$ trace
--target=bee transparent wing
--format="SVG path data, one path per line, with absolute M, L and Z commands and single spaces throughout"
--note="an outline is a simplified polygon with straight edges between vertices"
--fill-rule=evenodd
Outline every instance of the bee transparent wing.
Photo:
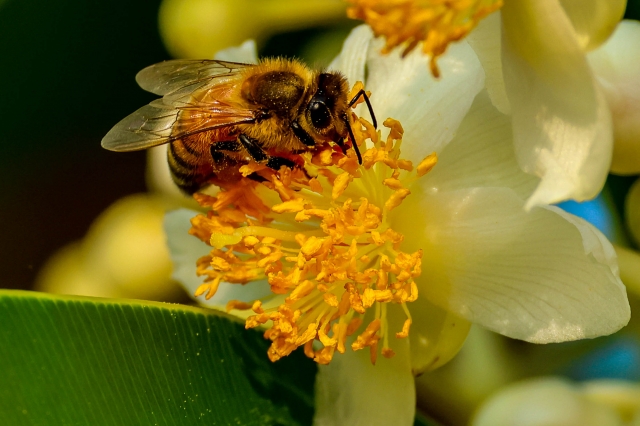
M 102 146 L 106 149 L 119 152 L 140 150 L 160 145 L 185 136 L 243 123 L 252 123 L 255 119 L 253 111 L 217 103 L 196 104 L 180 108 L 176 108 L 164 103 L 162 99 L 157 99 L 126 117 L 113 127 L 102 140 Z
M 165 143 L 170 141 L 173 130 L 173 126 L 177 121 L 180 111 L 165 104 L 155 101 L 150 104 L 142 107 L 122 120 L 113 127 L 102 140 L 101 144 L 106 149 L 114 151 L 133 151 L 145 149 Z
M 241 70 L 255 65 L 215 60 L 171 60 L 149 66 L 140 71 L 136 76 L 137 83 L 145 90 L 158 95 L 174 98 L 183 94 L 191 93 L 209 84 L 214 80 L 219 79 L 224 80 L 236 77 Z
M 116 124 L 102 140 L 102 147 L 115 151 L 132 151 L 144 149 L 172 141 L 188 135 L 242 123 L 247 123 L 255 121 L 254 111 L 244 106 L 231 103 L 228 98 L 232 87 L 237 81 L 239 71 L 254 65 L 214 60 L 172 60 L 153 65 L 140 71 L 136 77 L 138 83 L 143 89 L 164 96 L 139 109 Z M 197 100 L 193 95 L 198 92 Z
M 237 108 L 227 105 L 215 103 L 208 103 L 200 107 L 196 106 L 183 108 L 179 108 L 184 112 L 173 128 L 172 138 L 176 139 L 183 136 L 243 123 L 250 123 L 255 122 L 255 117 L 252 110 Z

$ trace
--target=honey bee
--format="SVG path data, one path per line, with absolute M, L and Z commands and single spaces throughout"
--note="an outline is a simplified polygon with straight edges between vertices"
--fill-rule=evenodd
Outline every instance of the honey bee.
M 221 186 L 240 179 L 239 166 L 253 160 L 276 171 L 283 165 L 291 168 L 302 165 L 300 154 L 324 143 L 335 143 L 345 154 L 347 148 L 353 147 L 360 163 L 361 157 L 349 122 L 348 111 L 362 96 L 376 125 L 369 98 L 364 90 L 360 90 L 352 100 L 347 99 L 349 88 L 346 78 L 339 73 L 313 70 L 298 61 L 276 58 L 264 60 L 257 64 L 246 64 L 215 60 L 170 60 L 147 67 L 137 74 L 136 81 L 143 89 L 163 97 L 139 109 L 116 124 L 102 140 L 102 147 L 115 151 L 135 151 L 168 143 L 168 162 L 174 182 L 184 192 L 191 194 L 211 183 Z

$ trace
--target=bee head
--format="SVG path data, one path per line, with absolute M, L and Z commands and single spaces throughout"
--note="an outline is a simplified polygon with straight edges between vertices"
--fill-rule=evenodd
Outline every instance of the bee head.
M 344 122 L 343 117 L 347 109 L 347 99 L 348 85 L 345 78 L 337 73 L 319 73 L 316 79 L 317 88 L 306 105 L 306 107 L 302 114 L 304 118 L 303 125 L 312 137 L 317 140 L 339 142 L 346 135 L 347 131 Z

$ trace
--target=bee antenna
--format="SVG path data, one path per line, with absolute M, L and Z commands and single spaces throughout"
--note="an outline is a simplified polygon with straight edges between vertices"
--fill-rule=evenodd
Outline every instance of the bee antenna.
M 350 138 L 352 142 L 352 145 L 356 153 L 357 158 L 360 165 L 362 164 L 362 157 L 354 135 L 349 121 L 348 117 L 345 115 L 344 119 L 349 133 Z
M 364 99 L 367 106 L 372 119 L 372 123 L 374 127 L 374 129 L 377 129 L 377 121 L 371 104 L 369 98 L 366 93 L 364 89 L 361 89 L 352 99 L 349 103 L 348 106 L 350 109 L 354 103 L 362 96 Z

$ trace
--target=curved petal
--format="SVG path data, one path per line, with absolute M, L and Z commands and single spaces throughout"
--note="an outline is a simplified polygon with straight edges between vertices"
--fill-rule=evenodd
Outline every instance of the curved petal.
M 626 20 L 619 24 L 612 37 L 600 48 L 592 52 L 588 56 L 589 61 L 599 82 L 602 86 L 613 116 L 614 141 L 613 158 L 611 166 L 611 172 L 621 174 L 640 174 L 640 22 L 636 21 Z
M 549 377 L 530 380 L 507 386 L 492 396 L 480 407 L 470 426 L 545 426 L 552 425 L 575 426 L 623 426 L 622 422 L 613 409 L 603 404 L 594 403 L 586 398 L 570 383 L 561 379 Z
M 482 89 L 484 82 L 484 73 L 476 55 L 467 43 L 463 41 L 450 46 L 445 54 L 437 60 L 443 78 L 435 80 L 429 70 L 428 57 L 422 54 L 419 47 L 402 59 L 397 49 L 386 55 L 379 54 L 384 44 L 384 40 L 378 39 L 372 42 L 369 48 L 368 63 L 369 74 L 365 85 L 372 93 L 371 101 L 379 123 L 389 117 L 400 120 L 405 131 L 403 138 L 402 151 L 405 158 L 420 160 L 430 153 L 441 150 L 452 138 L 478 92 Z
M 501 16 L 500 12 L 496 12 L 481 20 L 477 27 L 470 33 L 466 39 L 477 55 L 482 65 L 486 75 L 485 80 L 485 86 L 493 103 L 499 111 L 505 114 L 510 114 L 510 105 L 507 97 L 502 68 L 501 49 Z
M 627 0 L 559 0 L 560 3 L 571 22 L 575 31 L 577 39 L 583 50 L 590 50 L 596 48 L 606 40 L 614 30 L 624 15 Z
M 447 145 L 439 156 L 437 166 L 424 178 L 424 186 L 437 191 L 450 191 L 464 188 L 481 187 L 505 187 L 513 189 L 520 196 L 525 199 L 531 194 L 539 179 L 525 173 L 519 168 L 514 151 L 510 117 L 498 112 L 488 98 L 487 94 L 483 91 L 476 98 L 469 112 L 462 122 L 454 139 Z
M 219 51 L 215 54 L 214 59 L 242 63 L 253 64 L 258 62 L 257 49 L 255 41 L 250 39 L 238 46 L 225 49 Z
M 195 291 L 203 282 L 203 278 L 196 275 L 196 261 L 201 257 L 208 254 L 212 248 L 188 233 L 191 226 L 190 220 L 200 213 L 186 209 L 180 209 L 168 213 L 165 217 L 164 226 L 167 242 L 174 267 L 172 278 L 181 283 L 190 296 L 202 305 L 213 308 L 224 309 L 228 301 L 238 299 L 236 300 L 250 301 L 271 294 L 269 286 L 266 282 L 254 282 L 247 286 L 225 283 L 221 283 L 216 293 L 211 299 L 207 300 L 203 297 L 194 298 Z
M 313 426 L 386 426 L 390 425 L 405 426 L 413 425 L 416 405 L 414 380 L 411 371 L 408 343 L 406 339 L 399 339 L 394 342 L 395 356 L 389 359 L 380 357 L 375 365 L 371 363 L 368 349 L 355 352 L 349 348 L 344 354 L 336 354 L 329 365 L 320 365 L 316 381 L 316 411 Z
M 502 11 L 503 29 L 502 59 L 505 83 L 513 117 L 513 129 L 517 158 L 522 169 L 543 179 L 527 204 L 526 208 L 573 199 L 580 201 L 595 197 L 604 184 L 611 160 L 612 142 L 611 116 L 607 104 L 592 75 L 584 54 L 576 39 L 571 23 L 556 0 L 521 0 L 505 3 Z
M 500 188 L 474 188 L 448 192 L 433 193 L 423 197 L 409 197 L 402 203 L 408 211 L 420 211 L 421 215 L 413 215 L 411 221 L 396 216 L 392 227 L 406 235 L 415 235 L 413 239 L 405 239 L 401 249 L 411 251 L 421 247 L 424 251 L 420 288 L 426 289 L 420 295 L 468 320 L 510 337 L 537 343 L 561 342 L 610 334 L 618 330 L 629 321 L 630 311 L 625 289 L 619 278 L 614 250 L 602 234 L 586 222 L 555 207 L 533 209 L 528 213 L 522 209 L 522 200 L 509 190 Z M 416 236 L 416 230 L 422 230 L 422 237 Z
M 556 205 L 563 210 L 575 216 L 581 217 L 590 223 L 603 233 L 606 238 L 614 244 L 623 242 L 627 240 L 615 207 L 602 193 L 592 200 L 583 202 L 567 201 Z
M 358 81 L 365 82 L 365 66 L 368 48 L 373 38 L 373 34 L 369 26 L 365 25 L 360 25 L 352 30 L 350 34 L 344 42 L 341 52 L 329 65 L 328 69 L 341 72 L 347 79 L 352 86 Z

